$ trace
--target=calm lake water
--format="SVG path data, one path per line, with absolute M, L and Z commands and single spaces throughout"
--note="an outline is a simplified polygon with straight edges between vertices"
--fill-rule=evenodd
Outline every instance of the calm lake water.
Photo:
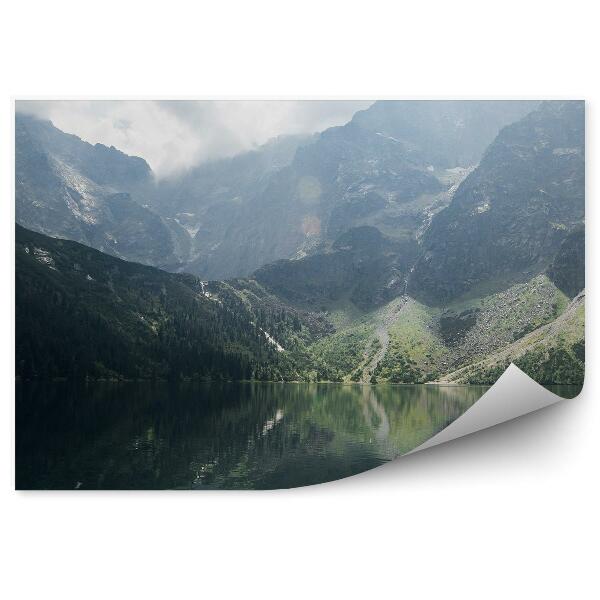
M 238 383 L 210 384 L 124 383 L 120 384 L 18 383 L 16 397 L 16 485 L 18 489 L 262 489 L 294 487 L 330 481 L 369 470 L 416 447 L 460 416 L 489 388 L 482 386 L 457 387 L 433 386 Z

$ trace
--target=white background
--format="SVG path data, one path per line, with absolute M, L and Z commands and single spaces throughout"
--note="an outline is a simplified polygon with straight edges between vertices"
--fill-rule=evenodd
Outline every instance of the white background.
M 598 138 L 598 21 L 586 2 L 378 2 L 283 2 L 186 2 L 68 1 L 36 2 L 22 0 L 0 8 L 0 79 L 2 226 L 2 365 L 0 496 L 1 591 L 10 599 L 219 597 L 268 598 L 577 598 L 598 598 L 600 391 L 598 372 L 598 317 L 594 310 L 598 278 L 589 267 L 598 264 L 597 156 L 593 150 Z M 13 490 L 13 226 L 12 97 L 189 97 L 566 98 L 587 99 L 588 293 L 588 371 L 585 391 L 580 398 L 342 482 L 292 491 L 261 493 L 18 493 Z

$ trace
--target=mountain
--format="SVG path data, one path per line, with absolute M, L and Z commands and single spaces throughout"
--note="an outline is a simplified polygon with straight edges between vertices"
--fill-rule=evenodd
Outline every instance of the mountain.
M 298 148 L 290 164 L 257 181 L 242 194 L 237 193 L 226 201 L 213 205 L 203 219 L 193 223 L 195 256 L 185 268 L 209 278 L 223 278 L 248 275 L 258 268 L 279 259 L 300 257 L 316 252 L 325 244 L 333 242 L 341 234 L 353 227 L 373 224 L 389 217 L 389 230 L 398 236 L 407 235 L 403 228 L 413 232 L 422 222 L 420 201 L 425 193 L 429 195 L 424 204 L 432 204 L 435 196 L 447 188 L 423 166 L 416 166 L 408 162 L 394 141 L 349 126 L 344 128 L 333 128 L 319 135 L 316 141 Z M 191 204 L 186 212 L 197 215 L 200 211 Z
M 252 189 L 271 174 L 290 164 L 298 148 L 311 143 L 315 137 L 310 135 L 282 135 L 270 140 L 256 149 L 227 158 L 209 161 L 183 172 L 158 181 L 156 191 L 150 198 L 151 206 L 165 216 L 178 215 L 188 216 L 187 221 L 193 222 L 193 218 L 201 215 L 184 212 L 194 209 L 204 209 L 228 202 L 238 196 L 247 196 L 252 193 Z
M 50 122 L 16 114 L 16 213 L 19 224 L 44 233 L 81 242 L 118 257 L 177 271 L 188 271 L 213 280 L 248 275 L 264 265 L 282 259 L 298 258 L 325 250 L 349 229 L 364 226 L 377 227 L 385 236 L 401 240 L 413 239 L 424 230 L 433 215 L 447 205 L 459 183 L 479 160 L 484 149 L 501 127 L 534 109 L 536 102 L 458 101 L 384 101 L 356 114 L 348 124 L 310 136 L 281 136 L 252 151 L 231 158 L 212 161 L 158 182 L 145 161 L 99 144 L 91 145 L 54 127 Z
M 367 310 L 384 304 L 405 292 L 406 278 L 410 268 L 417 256 L 418 246 L 415 240 L 396 240 L 385 236 L 375 227 L 364 226 L 351 229 L 343 234 L 325 251 L 300 259 L 278 261 L 262 267 L 253 274 L 253 278 L 288 302 L 316 309 L 342 299 L 350 300 L 357 308 Z
M 210 161 L 171 178 L 159 181 L 148 200 L 153 209 L 169 223 L 180 228 L 185 250 L 176 262 L 168 266 L 171 270 L 184 270 L 212 278 L 220 278 L 249 273 L 252 269 L 239 269 L 229 265 L 229 259 L 219 248 L 234 237 L 242 244 L 245 231 L 239 234 L 233 229 L 242 218 L 241 210 L 263 194 L 271 177 L 291 162 L 298 148 L 311 142 L 313 136 L 289 135 L 275 138 L 254 150 L 229 158 Z M 250 254 L 253 250 L 245 245 L 244 250 Z
M 503 127 L 518 120 L 536 108 L 538 102 L 528 101 L 451 100 L 413 100 L 395 101 L 378 101 L 368 109 L 357 113 L 352 120 L 363 129 L 398 140 L 419 160 L 443 169 L 477 164 L 486 149 Z
M 302 353 L 294 353 L 299 339 L 312 339 L 325 325 L 317 318 L 304 318 L 301 313 L 285 307 L 256 286 L 249 284 L 245 287 L 216 283 L 209 286 L 194 276 L 168 273 L 154 268 L 120 260 L 75 242 L 51 238 L 16 225 L 16 374 L 25 379 L 61 377 L 123 378 L 280 379 L 297 379 L 302 365 Z
M 524 281 L 548 268 L 563 242 L 572 230 L 582 225 L 585 207 L 584 180 L 584 103 L 576 101 L 562 102 L 543 102 L 540 107 L 522 119 L 504 128 L 486 151 L 479 165 L 459 186 L 449 206 L 434 217 L 422 240 L 422 254 L 411 277 L 409 291 L 426 302 L 442 304 L 467 293 L 477 295 L 487 287 L 504 287 L 515 281 Z
M 319 252 L 348 230 L 359 226 L 375 226 L 388 236 L 399 239 L 414 238 L 427 224 L 432 215 L 448 203 L 456 186 L 479 159 L 484 149 L 502 127 L 536 107 L 536 102 L 453 101 L 441 102 L 393 102 L 376 102 L 369 110 L 360 112 L 346 125 L 329 129 L 302 142 L 271 170 L 245 168 L 251 157 L 244 156 L 197 169 L 191 175 L 169 183 L 172 192 L 158 199 L 161 214 L 184 221 L 192 239 L 190 258 L 183 268 L 208 278 L 223 278 L 248 275 L 261 266 L 278 260 L 296 258 Z M 175 212 L 170 208 L 172 197 L 177 198 Z
M 108 148 L 92 146 L 41 121 L 22 119 L 17 131 L 17 218 L 55 236 L 81 239 L 86 246 L 17 228 L 17 373 L 24 378 L 57 377 L 247 379 L 421 383 L 440 380 L 491 384 L 511 360 L 544 384 L 583 382 L 584 212 L 584 116 L 581 102 L 506 103 L 482 102 L 382 102 L 356 114 L 350 123 L 309 137 L 280 137 L 249 153 L 203 165 L 165 181 L 155 182 L 146 164 Z M 116 256 L 161 266 L 165 271 L 120 260 Z
M 152 173 L 147 163 L 141 158 L 127 156 L 113 147 L 109 148 L 100 144 L 92 145 L 73 135 L 66 134 L 54 127 L 50 122 L 17 113 L 15 126 L 16 144 L 16 166 L 15 189 L 17 222 L 36 231 L 81 242 L 115 256 L 154 265 L 160 265 L 177 261 L 177 235 L 166 221 L 143 205 L 143 195 L 154 186 Z M 134 201 L 132 194 L 137 194 L 139 202 Z

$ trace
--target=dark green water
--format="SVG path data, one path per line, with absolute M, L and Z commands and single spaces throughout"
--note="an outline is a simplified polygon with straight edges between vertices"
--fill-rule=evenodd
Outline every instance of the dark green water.
M 19 383 L 16 395 L 16 485 L 18 489 L 213 489 L 286 488 L 330 481 L 368 470 L 414 448 L 456 419 L 486 391 L 487 387 L 389 386 L 372 386 L 321 384 L 185 384 L 127 383 L 119 384 Z

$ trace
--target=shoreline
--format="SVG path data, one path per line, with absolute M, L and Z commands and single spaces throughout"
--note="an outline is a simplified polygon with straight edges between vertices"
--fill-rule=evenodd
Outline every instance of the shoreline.
M 133 383 L 156 384 L 196 384 L 200 385 L 225 384 L 236 384 L 307 385 L 327 385 L 371 387 L 408 387 L 421 386 L 444 387 L 463 388 L 492 387 L 495 383 L 470 384 L 446 382 L 407 383 L 389 382 L 367 383 L 369 382 L 305 381 L 298 380 L 290 381 L 252 380 L 203 380 L 185 379 L 176 381 L 165 379 L 74 379 L 64 378 L 42 379 L 23 379 L 16 376 L 14 384 L 54 384 L 58 383 L 79 384 L 129 384 Z M 547 383 L 541 383 L 535 382 L 544 387 L 551 386 L 564 386 L 583 387 L 583 384 Z

